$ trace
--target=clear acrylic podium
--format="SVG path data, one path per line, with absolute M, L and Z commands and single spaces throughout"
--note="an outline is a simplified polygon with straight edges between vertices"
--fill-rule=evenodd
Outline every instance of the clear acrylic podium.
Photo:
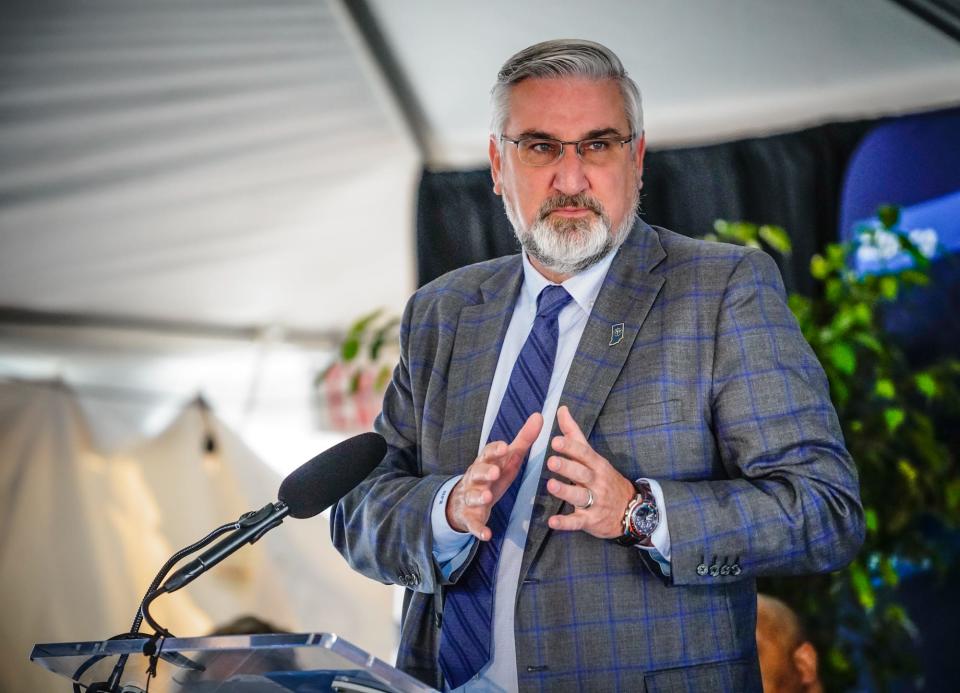
M 149 682 L 149 693 L 317 693 L 329 691 L 423 693 L 435 690 L 333 634 L 299 634 L 239 635 L 191 638 L 172 638 L 164 641 L 156 662 L 156 677 Z M 72 681 L 84 689 L 94 683 L 107 681 L 119 657 L 127 656 L 120 689 L 125 693 L 136 693 L 147 690 L 148 657 L 141 652 L 148 638 L 94 642 L 36 644 L 30 659 L 63 678 L 61 686 L 52 675 L 48 691 L 72 691 Z

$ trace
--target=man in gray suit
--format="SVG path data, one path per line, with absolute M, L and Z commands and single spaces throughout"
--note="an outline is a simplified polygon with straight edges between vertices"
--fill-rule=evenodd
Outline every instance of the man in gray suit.
M 756 576 L 835 570 L 851 560 L 862 542 L 863 524 L 855 467 L 845 449 L 824 374 L 785 304 L 782 282 L 773 261 L 760 251 L 692 240 L 636 220 L 645 144 L 639 91 L 611 50 L 589 41 L 559 40 L 535 45 L 508 59 L 493 90 L 494 117 L 489 147 L 494 189 L 501 196 L 524 252 L 453 271 L 419 290 L 407 304 L 401 328 L 401 357 L 375 428 L 387 439 L 389 453 L 375 472 L 337 506 L 331 527 L 335 544 L 355 569 L 375 579 L 408 587 L 398 665 L 433 686 L 461 690 L 716 690 L 760 690 L 755 640 Z

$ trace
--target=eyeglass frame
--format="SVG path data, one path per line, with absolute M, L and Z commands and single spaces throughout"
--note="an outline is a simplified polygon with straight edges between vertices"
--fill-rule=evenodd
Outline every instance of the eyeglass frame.
M 621 148 L 636 139 L 636 133 L 631 133 L 626 139 L 618 139 L 610 137 L 590 137 L 577 141 L 565 141 L 554 138 L 528 135 L 513 139 L 503 134 L 499 135 L 499 140 L 513 143 L 517 149 L 519 158 L 519 144 L 524 141 L 535 140 L 547 142 L 554 142 L 560 144 L 560 151 L 556 159 L 551 162 L 543 164 L 533 164 L 520 160 L 525 165 L 536 167 L 544 167 L 553 165 L 562 160 L 566 149 L 566 145 L 574 145 L 575 150 L 578 158 L 581 162 L 588 163 L 584 159 L 581 150 L 581 145 L 586 142 L 602 140 L 620 144 Z

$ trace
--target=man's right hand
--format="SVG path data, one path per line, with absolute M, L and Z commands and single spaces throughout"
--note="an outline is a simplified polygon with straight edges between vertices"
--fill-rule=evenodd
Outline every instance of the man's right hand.
M 493 532 L 486 525 L 493 507 L 500 499 L 515 479 L 530 448 L 539 435 L 543 424 L 543 416 L 539 413 L 533 413 L 527 420 L 514 439 L 509 445 L 502 441 L 488 443 L 454 487 L 448 498 L 446 508 L 446 518 L 451 527 L 460 532 L 468 532 L 482 541 L 490 541 Z

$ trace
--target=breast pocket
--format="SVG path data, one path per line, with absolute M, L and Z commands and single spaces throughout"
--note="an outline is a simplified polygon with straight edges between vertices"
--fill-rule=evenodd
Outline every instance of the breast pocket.
M 598 420 L 597 425 L 602 434 L 629 434 L 644 429 L 662 426 L 684 420 L 683 402 L 679 399 L 671 399 L 663 401 L 638 404 L 616 403 L 608 403 Z

